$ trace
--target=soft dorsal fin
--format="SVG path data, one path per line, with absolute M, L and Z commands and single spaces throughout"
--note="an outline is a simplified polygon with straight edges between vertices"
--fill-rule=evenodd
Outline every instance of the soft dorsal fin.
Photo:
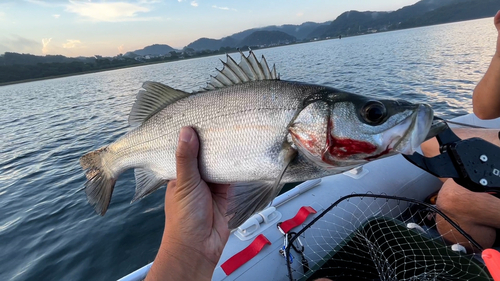
M 139 91 L 129 117 L 129 125 L 134 126 L 139 125 L 164 108 L 168 105 L 190 95 L 189 93 L 174 89 L 163 84 L 156 82 L 147 81 L 143 85 L 144 90 Z
M 250 49 L 248 56 L 245 56 L 240 50 L 241 60 L 238 64 L 228 54 L 226 62 L 222 61 L 223 66 L 222 70 L 215 69 L 219 72 L 215 77 L 211 76 L 211 80 L 207 83 L 206 90 L 212 90 L 238 84 L 245 83 L 250 81 L 265 80 L 279 80 L 279 77 L 277 76 L 275 66 L 271 70 L 269 67 L 266 60 L 263 55 L 260 62 L 257 61 L 254 53 Z

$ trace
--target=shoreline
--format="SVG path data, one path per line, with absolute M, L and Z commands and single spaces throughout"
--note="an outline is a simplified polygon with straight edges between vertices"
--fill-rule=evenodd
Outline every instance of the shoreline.
M 108 68 L 104 69 L 96 70 L 81 72 L 71 73 L 53 76 L 51 76 L 36 78 L 21 80 L 0 83 L 0 87 L 10 85 L 24 83 L 53 79 L 67 77 L 87 74 L 96 73 L 115 70 L 128 68 L 148 65 L 155 64 L 172 62 L 182 60 L 184 59 L 176 59 L 178 60 L 162 61 L 146 62 L 137 64 L 133 64 L 124 66 Z

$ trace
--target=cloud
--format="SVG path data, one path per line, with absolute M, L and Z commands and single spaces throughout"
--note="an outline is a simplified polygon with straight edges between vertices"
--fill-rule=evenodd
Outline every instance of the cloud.
M 150 9 L 139 5 L 123 2 L 101 2 L 97 3 L 87 2 L 78 2 L 70 0 L 70 4 L 66 5 L 66 11 L 75 13 L 88 20 L 96 22 L 113 22 L 136 21 L 144 21 L 157 20 L 160 18 L 149 17 L 151 18 L 143 18 L 136 16 L 140 13 L 146 13 L 150 11 Z
M 62 45 L 64 47 L 62 48 L 69 49 L 79 47 L 77 46 L 81 44 L 81 41 L 80 40 L 76 40 L 69 39 L 65 40 L 68 41 Z
M 42 45 L 43 45 L 42 49 L 42 53 L 45 54 L 46 54 L 50 51 L 48 50 L 49 48 L 49 44 L 52 39 L 53 38 L 47 38 L 49 39 L 43 38 L 42 41 Z
M 119 53 L 122 54 L 123 54 L 125 49 L 123 44 L 121 45 L 117 48 Z
M 194 7 L 198 7 L 198 3 L 195 1 L 193 1 L 189 4 Z
M 59 19 L 60 17 L 60 15 L 59 14 L 55 14 L 51 16 L 55 17 L 53 18 Z
M 237 10 L 232 8 L 226 7 L 220 7 L 216 5 L 213 5 L 212 8 L 223 10 L 228 10 L 237 11 Z
M 229 10 L 229 8 L 227 7 L 219 7 L 215 5 L 213 5 L 212 8 L 214 8 L 224 10 Z
M 303 12 L 299 12 L 296 14 L 298 17 L 301 17 L 305 14 Z

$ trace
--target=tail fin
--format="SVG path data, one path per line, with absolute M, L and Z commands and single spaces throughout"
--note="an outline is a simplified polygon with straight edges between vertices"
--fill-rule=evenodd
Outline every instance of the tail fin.
M 94 208 L 96 212 L 102 216 L 106 213 L 109 205 L 116 180 L 111 171 L 106 166 L 102 165 L 102 154 L 106 152 L 106 146 L 97 150 L 87 153 L 80 158 L 80 163 L 82 167 L 86 172 L 87 181 L 85 184 L 85 191 L 89 202 Z

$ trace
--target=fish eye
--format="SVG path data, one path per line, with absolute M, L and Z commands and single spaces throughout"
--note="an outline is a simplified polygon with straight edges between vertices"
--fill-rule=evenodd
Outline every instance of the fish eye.
M 371 125 L 378 125 L 382 123 L 387 115 L 387 111 L 383 103 L 376 101 L 369 101 L 364 107 L 362 111 L 362 115 L 366 122 Z

